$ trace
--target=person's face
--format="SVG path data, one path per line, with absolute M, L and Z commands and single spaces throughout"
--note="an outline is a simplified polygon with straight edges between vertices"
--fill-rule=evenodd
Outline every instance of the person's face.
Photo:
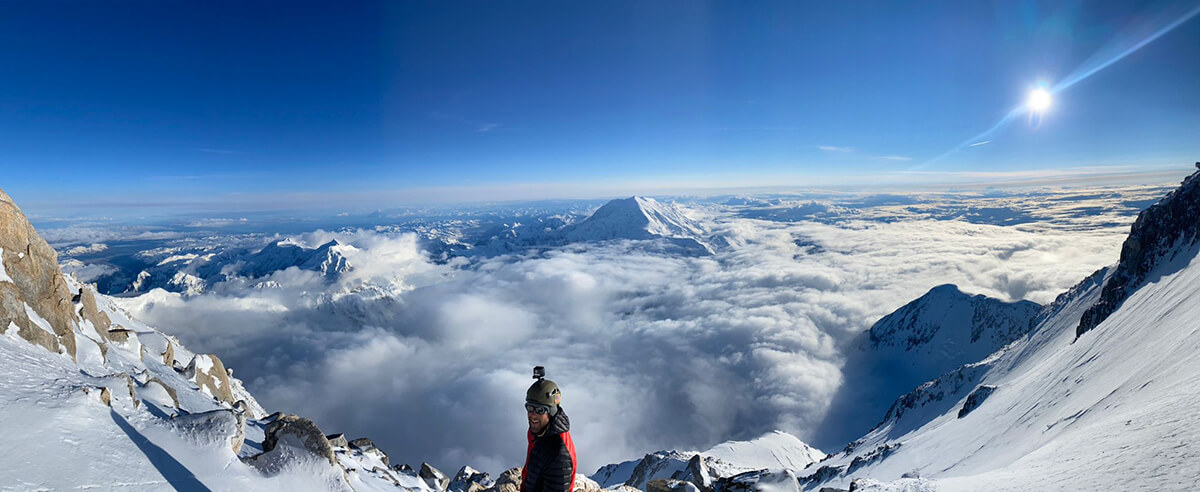
M 545 407 L 535 407 L 533 408 L 527 407 L 527 415 L 530 431 L 534 434 L 540 434 L 548 425 L 550 420 L 550 416 L 548 411 L 544 413 L 538 413 L 540 411 L 549 410 Z

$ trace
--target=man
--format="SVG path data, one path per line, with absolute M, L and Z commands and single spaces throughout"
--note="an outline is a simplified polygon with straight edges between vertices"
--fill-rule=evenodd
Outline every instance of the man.
M 561 406 L 561 393 L 555 382 L 544 379 L 545 372 L 543 367 L 539 366 L 534 368 L 535 383 L 528 389 L 525 406 L 529 424 L 527 457 L 522 473 L 521 492 L 570 492 L 573 488 L 577 465 L 575 450 L 569 431 L 569 420 Z

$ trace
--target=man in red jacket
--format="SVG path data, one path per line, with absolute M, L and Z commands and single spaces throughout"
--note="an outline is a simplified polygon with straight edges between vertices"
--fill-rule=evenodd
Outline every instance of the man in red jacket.
M 528 389 L 525 406 L 529 424 L 527 457 L 522 473 L 521 492 L 569 492 L 573 490 L 577 465 L 574 445 L 569 432 L 569 420 L 561 405 L 561 393 L 554 381 L 546 380 L 544 368 L 539 366 L 534 369 L 535 383 Z

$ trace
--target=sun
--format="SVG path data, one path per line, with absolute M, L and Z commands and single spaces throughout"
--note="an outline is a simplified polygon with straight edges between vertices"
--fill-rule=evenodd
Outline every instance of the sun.
M 1042 113 L 1046 112 L 1051 107 L 1052 99 L 1050 92 L 1043 88 L 1037 88 L 1030 92 L 1027 104 L 1028 108 L 1033 112 Z

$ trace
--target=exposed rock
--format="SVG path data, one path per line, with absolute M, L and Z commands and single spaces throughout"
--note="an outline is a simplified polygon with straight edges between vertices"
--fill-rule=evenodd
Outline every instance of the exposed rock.
M 111 390 L 103 386 L 98 387 L 84 387 L 83 392 L 88 395 L 97 394 L 100 402 L 107 406 L 111 407 Z
M 969 395 L 958 413 L 958 418 L 963 418 L 976 408 L 996 390 L 996 386 L 982 385 Z
M 335 434 L 327 435 L 326 437 L 332 447 L 339 448 L 348 448 L 349 444 L 343 433 Z
M 395 472 L 407 475 L 413 476 L 417 476 L 416 472 L 410 465 L 406 464 L 401 464 L 391 467 Z
M 765 492 L 794 491 L 798 492 L 801 490 L 800 481 L 791 470 L 756 470 L 717 480 L 714 484 L 714 490 L 721 492 Z
M 132 336 L 136 336 L 134 331 L 122 328 L 118 328 L 107 331 L 107 339 L 113 342 L 120 343 L 128 342 Z
M 521 483 L 521 478 L 522 468 L 519 467 L 506 470 L 496 480 L 495 484 L 487 491 L 494 492 L 519 492 Z
M 468 466 L 464 466 L 458 471 L 448 487 L 448 491 L 463 492 L 479 492 L 485 490 L 494 485 L 493 481 L 487 473 L 480 472 Z
M 708 492 L 712 490 L 713 479 L 711 474 L 705 461 L 701 455 L 697 454 L 690 459 L 685 470 L 676 474 L 676 479 L 687 481 L 695 485 L 703 491 Z
M 581 474 L 576 474 L 573 488 L 573 492 L 599 492 L 603 489 L 596 481 L 592 480 L 586 476 Z
M 233 405 L 236 401 L 232 394 L 232 385 L 224 366 L 217 356 L 209 354 L 196 354 L 185 370 L 185 375 L 196 384 L 202 391 L 218 400 Z
M 424 480 L 426 484 L 435 489 L 440 490 L 444 490 L 448 487 L 450 480 L 444 473 L 427 463 L 422 463 L 418 476 Z
M 376 447 L 370 439 L 363 437 L 348 442 L 350 448 L 356 449 L 366 454 L 373 454 L 383 462 L 385 466 L 390 466 L 388 455 L 380 449 Z
M 76 352 L 74 329 L 78 324 L 70 292 L 59 267 L 57 253 L 38 234 L 9 196 L 0 189 L 0 270 L 5 272 L 6 281 L 0 281 L 0 329 L 8 329 L 11 323 L 18 328 L 17 334 L 26 340 L 55 352 L 65 352 L 75 360 Z M 38 326 L 25 309 L 26 305 L 49 326 Z
M 333 450 L 325 436 L 311 420 L 292 415 L 282 415 L 266 426 L 262 446 L 263 452 L 244 461 L 264 472 L 271 474 L 277 473 L 287 462 L 298 455 L 309 454 L 327 462 L 332 466 L 338 466 Z
M 1076 329 L 1076 338 L 1093 329 L 1119 308 L 1126 298 L 1145 282 L 1149 274 L 1161 264 L 1173 260 L 1175 256 L 1195 246 L 1200 239 L 1200 170 L 1184 179 L 1180 187 L 1140 213 L 1131 227 L 1130 234 L 1123 243 L 1119 262 L 1103 289 L 1099 300 L 1083 314 Z
M 93 287 L 85 285 L 81 290 L 80 295 L 80 302 L 82 303 L 81 314 L 84 319 L 90 321 L 104 341 L 107 341 L 108 331 L 111 326 L 111 322 L 107 314 L 99 310 L 95 296 L 96 294 Z

